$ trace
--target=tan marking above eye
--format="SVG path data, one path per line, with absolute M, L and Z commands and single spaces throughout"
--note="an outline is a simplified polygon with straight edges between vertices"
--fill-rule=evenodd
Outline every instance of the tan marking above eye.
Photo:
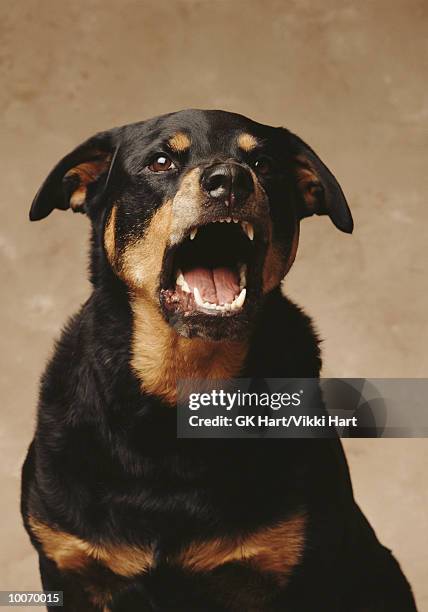
M 255 148 L 257 146 L 258 142 L 256 138 L 252 135 L 248 133 L 241 133 L 238 137 L 238 146 L 243 150 L 247 152 L 249 152 Z
M 182 132 L 178 132 L 168 140 L 169 147 L 174 151 L 179 153 L 185 151 L 189 149 L 191 144 L 191 141 L 188 135 Z

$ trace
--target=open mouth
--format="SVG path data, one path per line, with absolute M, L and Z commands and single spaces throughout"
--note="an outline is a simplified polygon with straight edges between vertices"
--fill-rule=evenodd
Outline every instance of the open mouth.
M 210 223 L 192 228 L 180 244 L 171 248 L 165 255 L 161 284 L 161 302 L 168 313 L 181 314 L 188 317 L 195 314 L 201 314 L 213 317 L 234 317 L 244 312 L 251 300 L 251 296 L 259 287 L 262 235 L 251 221 L 228 217 L 218 219 Z

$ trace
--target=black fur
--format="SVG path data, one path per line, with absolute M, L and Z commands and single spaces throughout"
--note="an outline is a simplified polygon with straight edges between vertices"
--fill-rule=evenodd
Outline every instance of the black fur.
M 269 154 L 287 165 L 295 147 L 307 147 L 286 131 L 257 124 L 228 113 L 186 111 L 104 133 L 78 148 L 56 167 L 34 201 L 31 215 L 34 220 L 47 215 L 54 207 L 67 208 L 68 192 L 61 189 L 62 177 L 71 167 L 87 159 L 87 147 L 118 156 L 111 168 L 90 188 L 83 208 L 93 222 L 91 253 L 92 295 L 64 330 L 42 379 L 36 431 L 23 468 L 22 513 L 27 529 L 29 516 L 88 541 L 154 545 L 156 567 L 146 574 L 125 580 L 96 563 L 84 576 L 78 572 L 60 573 L 28 529 L 40 557 L 40 570 L 45 590 L 64 590 L 64 610 L 93 610 L 86 591 L 91 581 L 117 587 L 111 607 L 114 612 L 225 612 L 229 610 L 307 612 L 328 610 L 332 612 L 408 612 L 416 610 L 410 589 L 391 553 L 381 545 L 354 501 L 347 464 L 339 440 L 177 440 L 175 411 L 158 398 L 143 392 L 130 364 L 132 317 L 127 286 L 112 271 L 101 243 L 108 208 L 121 197 L 128 214 L 119 217 L 119 233 L 124 243 L 144 228 L 156 209 L 177 190 L 179 175 L 164 181 L 143 172 L 165 132 L 193 128 L 194 158 L 218 153 L 222 134 L 242 126 L 263 139 Z M 191 540 L 245 533 L 285 518 L 303 508 L 309 515 L 303 559 L 285 589 L 279 587 L 271 576 L 259 574 L 250 567 L 229 563 L 210 572 L 192 573 L 169 563 L 167 558 Z M 261 301 L 249 325 L 250 350 L 241 376 L 286 377 L 318 377 L 321 363 L 318 339 L 307 316 L 276 288 Z M 304 205 L 287 170 L 281 178 L 267 186 L 276 231 L 282 236 L 288 213 L 281 211 L 279 197 Z M 324 203 L 317 212 L 328 212 L 337 226 L 351 232 L 352 221 L 341 191 L 329 172 Z M 213 125 L 215 129 L 208 140 L 207 129 Z

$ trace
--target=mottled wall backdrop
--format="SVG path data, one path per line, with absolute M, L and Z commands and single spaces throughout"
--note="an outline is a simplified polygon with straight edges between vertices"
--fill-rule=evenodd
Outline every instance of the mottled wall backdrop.
M 418 377 L 427 376 L 427 282 L 428 174 L 427 170 L 428 104 L 426 81 L 428 70 L 427 28 L 428 4 L 423 0 L 245 0 L 171 0 L 162 2 L 97 0 L 25 0 L 0 2 L 1 207 L 0 246 L 2 285 L 2 417 L 0 422 L 2 507 L 0 588 L 39 588 L 35 556 L 19 523 L 18 508 L 20 466 L 34 426 L 38 379 L 63 322 L 87 296 L 89 288 L 86 279 L 88 224 L 82 216 L 56 212 L 43 222 L 31 225 L 27 219 L 28 206 L 41 181 L 60 156 L 96 131 L 187 106 L 221 108 L 247 114 L 261 122 L 286 126 L 297 132 L 317 150 L 339 177 L 354 213 L 356 229 L 352 238 L 336 231 L 326 218 L 305 220 L 298 257 L 285 288 L 314 317 L 323 340 L 326 376 Z M 428 611 L 426 542 L 428 538 L 427 442 L 414 440 L 346 441 L 357 497 L 383 540 L 394 549 L 415 588 L 420 610 Z

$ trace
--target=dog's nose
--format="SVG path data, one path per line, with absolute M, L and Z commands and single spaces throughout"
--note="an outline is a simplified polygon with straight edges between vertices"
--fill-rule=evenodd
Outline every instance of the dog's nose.
M 201 179 L 201 185 L 205 192 L 209 195 L 212 200 L 223 201 L 226 205 L 235 206 L 235 207 L 243 204 L 254 189 L 253 180 L 249 171 L 241 165 L 234 163 L 220 163 L 207 167 L 202 174 Z

